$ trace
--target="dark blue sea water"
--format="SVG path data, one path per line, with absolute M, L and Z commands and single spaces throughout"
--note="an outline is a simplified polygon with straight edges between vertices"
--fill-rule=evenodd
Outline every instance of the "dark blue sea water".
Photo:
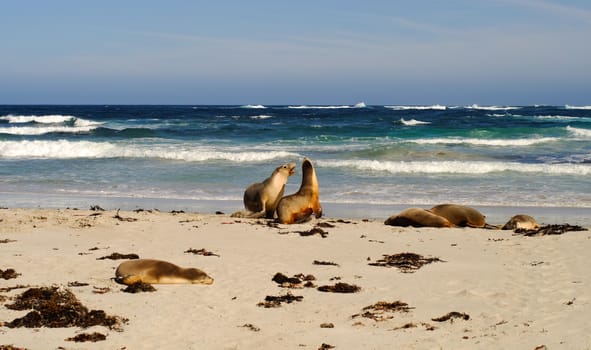
M 591 208 L 591 106 L 367 106 L 359 104 L 347 106 L 0 106 L 0 206 L 52 206 L 67 203 L 108 203 L 112 206 L 136 206 L 145 201 L 196 208 L 205 203 L 225 203 L 240 209 L 243 191 L 250 183 L 262 181 L 280 164 L 295 161 L 299 164 L 304 156 L 311 158 L 318 170 L 321 203 L 338 208 L 369 204 L 387 206 L 425 205 L 452 202 L 480 206 L 511 206 Z M 295 192 L 300 185 L 300 169 L 287 184 L 286 194 Z

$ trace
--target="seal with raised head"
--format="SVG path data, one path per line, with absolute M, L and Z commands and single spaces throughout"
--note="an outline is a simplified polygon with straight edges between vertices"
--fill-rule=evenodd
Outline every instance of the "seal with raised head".
M 279 202 L 283 196 L 285 187 L 289 177 L 295 173 L 296 164 L 292 162 L 277 167 L 269 177 L 262 182 L 249 185 L 244 193 L 243 200 L 246 211 L 237 211 L 230 216 L 234 217 L 257 218 L 265 217 L 270 219 L 274 218 L 276 209 Z
M 454 227 L 454 225 L 445 218 L 434 214 L 429 211 L 422 208 L 408 208 L 397 214 L 390 217 L 384 222 L 386 225 L 408 227 L 408 226 L 419 227 Z
M 115 274 L 115 281 L 124 284 L 129 285 L 140 282 L 151 284 L 211 284 L 215 281 L 203 271 L 196 268 L 183 268 L 166 261 L 151 259 L 138 259 L 126 261 L 120 264 L 117 268 Z
M 501 230 L 511 230 L 522 229 L 531 230 L 539 228 L 540 226 L 533 217 L 525 214 L 519 214 L 512 217 L 505 225 L 501 227 Z
M 302 165 L 302 181 L 299 190 L 295 193 L 281 199 L 277 207 L 277 212 L 279 223 L 286 224 L 301 223 L 306 221 L 314 213 L 316 218 L 322 217 L 322 208 L 319 201 L 319 186 L 315 170 L 310 159 L 304 158 Z
M 445 218 L 453 224 L 457 226 L 464 227 L 482 228 L 487 227 L 485 220 L 485 216 L 475 209 L 467 206 L 455 204 L 440 204 L 428 210 L 434 214 Z

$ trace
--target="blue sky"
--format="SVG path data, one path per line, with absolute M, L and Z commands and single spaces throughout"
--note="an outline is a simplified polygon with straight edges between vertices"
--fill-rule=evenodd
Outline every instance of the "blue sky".
M 188 1 L 173 0 L 163 1 L 101 1 L 2 1 L 0 16 L 0 104 L 306 104 L 354 104 L 361 101 L 371 104 L 572 104 L 591 105 L 591 1 L 527 0 L 327 1 Z

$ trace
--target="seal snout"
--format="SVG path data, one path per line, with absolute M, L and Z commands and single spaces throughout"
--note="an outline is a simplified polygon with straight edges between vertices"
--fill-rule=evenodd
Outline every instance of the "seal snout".
M 286 165 L 287 169 L 288 167 L 289 172 L 289 176 L 290 176 L 296 173 L 296 164 L 297 163 L 293 162 Z

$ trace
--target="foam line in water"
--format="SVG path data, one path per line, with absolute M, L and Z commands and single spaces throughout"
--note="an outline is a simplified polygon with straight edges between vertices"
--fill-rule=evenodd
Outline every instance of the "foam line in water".
M 470 109 L 483 110 L 493 111 L 506 110 L 512 110 L 519 109 L 522 107 L 504 106 L 482 106 L 475 104 L 471 105 L 464 108 Z
M 465 138 L 441 138 L 425 139 L 407 140 L 410 142 L 420 144 L 445 144 L 449 145 L 466 144 L 481 146 L 511 147 L 528 146 L 544 143 L 559 141 L 559 138 L 547 137 L 542 138 L 526 139 L 487 139 Z
M 446 106 L 437 104 L 436 105 L 426 106 L 417 106 L 419 105 L 411 106 L 400 105 L 388 106 L 383 106 L 386 108 L 396 110 L 446 110 L 447 108 Z
M 476 161 L 472 162 L 460 161 L 420 161 L 404 162 L 388 161 L 366 160 L 319 160 L 316 162 L 319 167 L 326 167 L 341 168 L 346 167 L 369 172 L 388 172 L 394 174 L 420 173 L 429 174 L 479 174 L 496 173 L 508 171 L 523 173 L 528 173 L 558 175 L 591 175 L 591 165 L 581 164 L 527 164 L 511 162 L 481 162 Z
M 575 106 L 566 104 L 565 107 L 566 109 L 581 110 L 591 110 L 591 106 Z

